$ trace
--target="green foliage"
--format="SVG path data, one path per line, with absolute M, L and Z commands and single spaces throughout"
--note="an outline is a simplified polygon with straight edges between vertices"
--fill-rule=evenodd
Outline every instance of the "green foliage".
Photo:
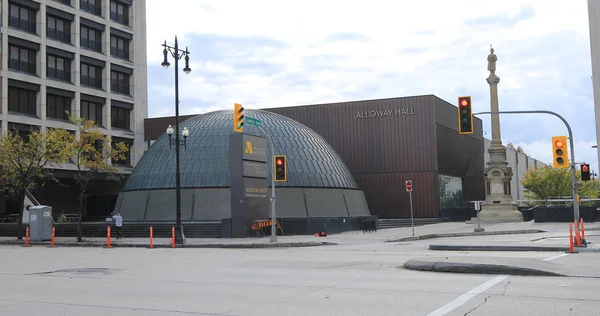
M 81 232 L 81 225 L 83 202 L 87 196 L 87 192 L 92 179 L 101 177 L 110 180 L 120 180 L 122 176 L 117 165 L 109 163 L 112 161 L 124 160 L 128 151 L 128 146 L 121 142 L 111 146 L 111 138 L 103 134 L 97 127 L 94 121 L 81 118 L 69 117 L 70 122 L 75 125 L 79 134 L 78 138 L 73 137 L 70 148 L 73 163 L 77 169 L 75 179 L 80 188 L 78 215 L 78 241 L 82 241 Z
M 529 170 L 524 176 L 521 182 L 526 192 L 526 196 L 531 199 L 546 200 L 551 197 L 562 196 L 570 196 L 572 192 L 571 174 L 569 170 L 565 169 L 558 169 L 548 166 Z
M 600 198 L 600 181 L 597 179 L 596 179 L 588 181 L 584 181 L 582 185 L 579 190 L 579 193 L 581 197 L 594 198 Z
M 33 190 L 43 185 L 46 181 L 51 180 L 57 181 L 53 176 L 50 167 L 57 164 L 67 162 L 70 156 L 70 145 L 71 135 L 67 130 L 53 129 L 42 133 L 35 131 L 24 137 L 17 131 L 10 131 L 5 135 L 0 135 L 0 189 L 21 202 L 18 223 L 18 233 L 17 238 L 21 239 L 21 231 L 25 192 Z
M 530 199 L 541 200 L 547 200 L 548 198 L 561 196 L 572 197 L 572 189 L 571 170 L 567 169 L 558 169 L 551 166 L 546 166 L 536 169 L 530 170 L 526 173 L 521 181 L 526 192 L 526 197 Z M 581 174 L 579 170 L 576 171 L 576 178 L 579 183 L 577 191 L 581 198 L 600 198 L 600 184 L 598 180 L 585 181 L 581 182 Z M 590 202 L 582 202 L 582 205 L 586 205 Z

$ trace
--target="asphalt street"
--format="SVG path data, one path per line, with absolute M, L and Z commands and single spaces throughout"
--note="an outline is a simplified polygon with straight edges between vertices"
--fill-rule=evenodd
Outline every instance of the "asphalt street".
M 531 252 L 433 251 L 428 249 L 431 243 L 459 243 L 479 238 L 480 242 L 509 243 L 552 239 L 553 235 L 510 235 L 446 238 L 400 242 L 385 242 L 394 231 L 384 230 L 361 238 L 355 233 L 330 236 L 338 245 L 295 248 L 231 249 L 196 248 L 180 249 L 49 247 L 0 246 L 0 315 L 292 315 L 600 315 L 600 280 L 596 277 L 542 277 L 412 271 L 401 267 L 408 260 L 427 257 L 478 258 L 488 260 L 526 259 L 544 261 L 584 269 L 597 269 L 598 253 Z

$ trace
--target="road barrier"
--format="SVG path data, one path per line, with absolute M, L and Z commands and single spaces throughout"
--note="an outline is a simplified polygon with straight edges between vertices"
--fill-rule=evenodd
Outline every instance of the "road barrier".
M 175 226 L 172 226 L 172 248 L 175 248 Z
M 574 250 L 574 243 L 573 228 L 573 224 L 570 224 L 569 227 L 570 227 L 569 232 L 569 253 L 575 253 Z
M 51 247 L 54 247 L 55 243 L 55 228 L 53 225 L 52 229 L 51 238 Z
M 153 245 L 153 228 L 154 227 L 150 226 L 150 246 L 148 247 L 153 248 L 154 248 Z
M 581 231 L 581 243 L 586 247 L 587 247 L 587 243 L 585 239 L 585 235 L 584 222 L 583 218 L 580 219 Z
M 580 234 L 579 227 L 577 220 L 574 220 L 575 233 L 576 243 L 577 247 L 581 247 L 581 238 Z
M 109 225 L 107 228 L 107 244 L 106 248 L 111 248 L 111 228 Z
M 22 247 L 32 247 L 29 244 L 29 226 L 26 226 L 25 243 L 26 244 Z

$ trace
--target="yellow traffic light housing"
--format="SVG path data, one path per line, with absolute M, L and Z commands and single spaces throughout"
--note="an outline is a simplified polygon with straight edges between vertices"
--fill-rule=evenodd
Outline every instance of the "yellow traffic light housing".
M 287 165 L 286 156 L 284 155 L 275 155 L 274 158 L 274 174 L 275 178 L 274 181 L 277 182 L 286 182 L 287 178 Z
M 458 98 L 458 124 L 459 134 L 473 134 L 473 118 L 472 109 L 471 96 L 462 96 Z
M 244 119 L 244 115 L 243 114 L 244 109 L 242 105 L 237 103 L 234 103 L 234 131 L 237 132 L 243 132 Z
M 553 160 L 553 164 L 554 168 L 568 168 L 569 166 L 567 138 L 567 136 L 553 136 L 552 138 Z

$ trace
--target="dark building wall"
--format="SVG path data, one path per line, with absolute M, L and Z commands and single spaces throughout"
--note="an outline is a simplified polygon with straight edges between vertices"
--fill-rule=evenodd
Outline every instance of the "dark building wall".
M 404 187 L 406 180 L 413 180 L 413 205 L 415 217 L 439 217 L 439 203 L 438 173 L 463 178 L 464 201 L 485 199 L 484 177 L 484 149 L 481 119 L 475 119 L 475 133 L 470 135 L 459 135 L 458 128 L 457 107 L 433 95 L 409 97 L 275 108 L 264 109 L 288 117 L 311 128 L 324 138 L 341 157 L 365 195 L 371 214 L 384 218 L 410 217 L 409 196 Z M 170 121 L 165 118 L 146 119 L 146 140 L 156 140 L 165 130 L 168 124 L 174 124 L 174 117 L 169 117 Z M 394 109 L 413 108 L 415 115 L 357 118 L 358 112 Z
M 145 141 L 157 140 L 159 136 L 165 133 L 166 129 L 169 125 L 175 126 L 176 121 L 174 116 L 167 117 L 151 118 L 144 120 L 144 133 Z M 195 115 L 180 115 L 180 123 L 188 119 L 197 116 Z
M 441 174 L 464 178 L 463 183 L 463 201 L 485 200 L 484 173 L 485 169 L 484 156 L 484 147 L 482 127 L 482 122 L 479 118 L 474 118 L 474 134 L 462 135 L 458 133 L 458 118 L 457 107 L 452 105 L 441 99 L 434 97 L 437 147 L 438 171 Z
M 306 106 L 271 108 L 265 110 L 284 115 L 306 125 L 325 138 L 342 158 L 365 195 L 371 213 L 383 218 L 410 217 L 409 195 L 405 189 L 405 180 L 413 180 L 413 204 L 415 217 L 438 217 L 439 202 L 436 198 L 437 186 L 437 158 L 436 151 L 434 97 L 430 95 L 421 96 L 374 100 L 358 101 Z M 379 116 L 367 118 L 357 118 L 358 113 L 392 110 L 392 116 Z M 406 115 L 395 115 L 395 110 L 404 110 L 408 113 L 415 113 Z

